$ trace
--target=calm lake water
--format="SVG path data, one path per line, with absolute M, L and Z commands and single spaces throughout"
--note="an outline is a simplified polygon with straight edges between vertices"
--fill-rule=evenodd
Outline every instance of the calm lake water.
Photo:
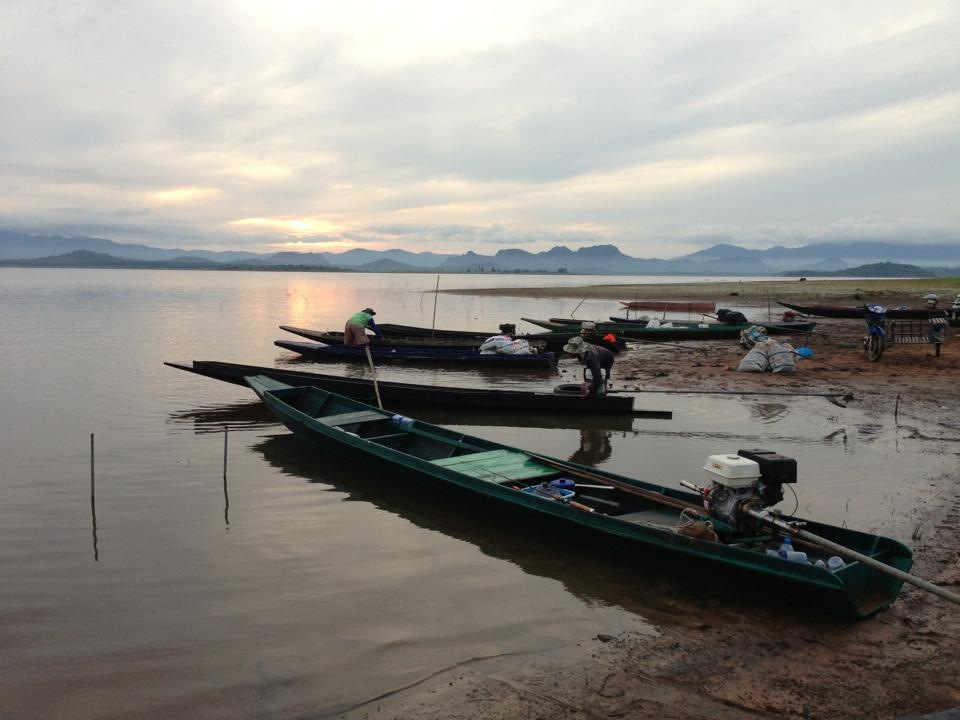
M 277 325 L 341 329 L 346 316 L 370 304 L 383 322 L 431 325 L 435 275 L 396 275 L 1 269 L 0 279 L 0 551 L 0 718 L 224 717 L 320 717 L 371 710 L 368 701 L 444 670 L 483 659 L 509 671 L 540 653 L 625 629 L 652 634 L 705 608 L 737 609 L 750 600 L 735 594 L 705 598 L 698 582 L 668 568 L 644 568 L 436 497 L 303 444 L 265 414 L 250 391 L 165 367 L 162 361 L 221 360 L 267 365 L 288 363 L 292 356 L 271 343 L 285 335 Z M 641 395 L 638 407 L 674 410 L 671 421 L 488 417 L 481 426 L 465 412 L 424 418 L 456 424 L 469 433 L 667 483 L 701 478 L 705 456 L 744 447 L 767 447 L 799 459 L 799 513 L 909 541 L 932 477 L 957 459 L 928 441 L 898 438 L 892 416 L 879 420 L 816 398 Z M 574 301 L 440 295 L 436 326 L 494 330 L 500 322 L 570 314 Z M 491 373 L 383 367 L 380 378 L 439 385 L 544 389 L 578 379 L 576 367 L 566 360 L 558 372 Z M 440 287 L 588 283 L 597 278 L 444 275 Z M 605 317 L 616 303 L 587 300 L 577 316 Z M 302 369 L 364 375 L 362 366 L 297 364 Z M 91 433 L 95 434 L 96 505 L 91 504 Z M 224 426 L 230 430 L 224 478 Z

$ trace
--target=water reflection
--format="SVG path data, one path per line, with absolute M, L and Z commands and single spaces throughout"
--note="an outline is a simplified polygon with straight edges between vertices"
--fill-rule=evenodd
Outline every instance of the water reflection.
M 788 415 L 789 409 L 785 403 L 761 402 L 745 402 L 746 405 L 750 412 L 752 417 L 765 424 L 771 424 L 777 422 Z
M 276 420 L 260 401 L 243 401 L 220 405 L 207 405 L 192 409 L 172 412 L 168 417 L 168 422 L 175 424 L 193 424 L 195 434 L 220 433 L 226 428 L 235 430 L 260 428 L 276 424 Z
M 580 448 L 569 457 L 570 461 L 583 465 L 596 466 L 607 460 L 612 455 L 611 436 L 611 431 L 593 428 L 580 430 Z
M 343 502 L 361 502 L 400 517 L 417 526 L 473 545 L 486 555 L 514 564 L 530 575 L 555 579 L 570 593 L 591 606 L 618 607 L 657 624 L 700 624 L 706 612 L 714 618 L 735 615 L 768 616 L 796 612 L 772 601 L 776 596 L 763 587 L 752 588 L 748 596 L 734 588 L 735 584 L 708 582 L 717 573 L 707 565 L 689 573 L 689 565 L 675 565 L 677 559 L 618 545 L 613 540 L 587 541 L 525 524 L 484 505 L 460 502 L 441 492 L 413 483 L 371 472 L 358 473 L 355 465 L 326 456 L 320 469 L 311 445 L 291 435 L 278 435 L 254 444 L 251 449 L 262 454 L 268 463 L 284 475 L 299 478 L 343 494 Z M 816 618 L 816 622 L 834 622 L 828 618 Z

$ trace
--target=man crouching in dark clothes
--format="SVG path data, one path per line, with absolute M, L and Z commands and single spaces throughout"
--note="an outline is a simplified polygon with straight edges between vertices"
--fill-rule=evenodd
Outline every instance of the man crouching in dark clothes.
M 563 348 L 563 352 L 577 356 L 581 364 L 590 369 L 592 378 L 590 387 L 586 395 L 593 396 L 605 394 L 614 360 L 613 352 L 605 348 L 588 343 L 581 337 L 573 337 Z

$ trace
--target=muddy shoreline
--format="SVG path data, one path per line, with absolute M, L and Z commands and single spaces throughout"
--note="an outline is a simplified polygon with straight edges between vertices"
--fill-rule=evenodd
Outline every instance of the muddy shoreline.
M 700 598 L 679 598 L 667 609 L 657 636 L 634 633 L 584 638 L 575 646 L 529 658 L 522 671 L 507 676 L 490 662 L 478 661 L 445 671 L 419 684 L 356 709 L 350 717 L 501 720 L 511 718 L 798 718 L 835 719 L 912 717 L 960 707 L 960 609 L 907 584 L 891 608 L 864 622 L 847 622 L 811 611 L 746 599 L 743 604 L 714 605 L 707 592 Z M 943 452 L 958 457 L 956 473 L 929 479 L 930 491 L 912 543 L 915 574 L 958 592 L 960 588 L 960 331 L 951 327 L 939 358 L 929 345 L 903 345 L 889 350 L 878 363 L 867 362 L 858 341 L 863 334 L 863 321 L 819 319 L 815 333 L 792 342 L 811 346 L 815 357 L 800 362 L 796 375 L 750 374 L 733 371 L 745 351 L 730 341 L 682 344 L 683 349 L 643 343 L 617 361 L 613 379 L 616 388 L 641 391 L 678 389 L 836 393 L 881 419 L 896 416 L 897 427 L 905 434 L 921 433 L 938 438 Z M 870 298 L 919 304 L 918 287 L 885 282 L 885 295 L 874 289 Z M 825 294 L 807 297 L 827 302 L 850 299 L 851 287 L 834 288 Z M 746 300 L 766 300 L 766 289 L 758 282 L 737 296 Z M 582 297 L 585 288 L 561 288 L 562 294 L 548 295 L 542 288 L 529 290 L 543 296 Z M 654 295 L 644 286 L 643 297 L 700 298 L 691 291 Z M 939 287 L 932 289 L 944 299 L 957 289 Z M 621 299 L 634 296 L 614 289 L 609 297 Z M 793 283 L 812 290 L 817 282 Z

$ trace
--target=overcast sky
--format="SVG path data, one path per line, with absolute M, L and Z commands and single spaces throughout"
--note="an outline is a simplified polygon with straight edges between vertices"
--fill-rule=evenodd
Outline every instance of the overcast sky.
M 635 257 L 676 256 L 721 241 L 756 247 L 834 239 L 960 240 L 960 2 L 915 0 L 651 2 L 439 2 L 285 1 L 208 2 L 0 0 L 0 227 L 39 233 L 82 234 L 166 247 L 254 250 L 384 248 L 489 254 L 504 246 L 537 250 L 611 242 Z

